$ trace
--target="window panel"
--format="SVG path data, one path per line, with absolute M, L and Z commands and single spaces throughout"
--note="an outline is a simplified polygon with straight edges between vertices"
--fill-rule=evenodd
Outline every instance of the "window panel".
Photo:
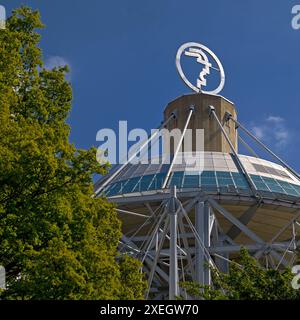
M 133 191 L 136 185 L 139 181 L 140 178 L 136 178 L 138 177 L 130 179 L 129 179 L 127 183 L 124 186 L 122 190 L 122 193 L 129 193 Z
M 155 178 L 155 189 L 161 189 L 163 184 L 164 179 L 166 175 L 165 173 L 160 173 L 156 175 Z
M 175 185 L 179 188 L 196 188 L 201 186 L 202 189 L 208 191 L 217 191 L 217 186 L 220 187 L 222 192 L 227 192 L 227 187 L 236 187 L 241 190 L 248 190 L 249 186 L 244 176 L 238 172 L 216 171 L 211 171 L 198 172 L 192 171 L 188 172 L 173 172 L 170 180 L 169 187 Z M 166 173 L 159 173 L 157 174 L 151 174 L 140 177 L 141 176 L 116 182 L 106 187 L 104 192 L 106 196 L 112 196 L 123 193 L 161 189 Z M 257 175 L 250 175 L 255 185 L 258 190 L 286 194 L 294 196 L 300 196 L 300 186 L 284 181 Z
M 231 173 L 229 172 L 221 171 L 217 171 L 216 174 L 218 178 L 220 177 L 227 178 L 231 178 Z
M 298 192 L 296 190 L 292 188 L 284 187 L 282 187 L 285 192 L 290 195 L 299 196 Z
M 263 179 L 268 187 L 269 187 L 271 191 L 275 192 L 284 193 L 283 189 L 281 187 L 277 182 L 275 179 L 271 178 L 263 177 Z
M 234 183 L 232 179 L 222 178 L 218 178 L 218 185 L 221 186 L 226 186 L 233 185 L 234 187 Z
M 256 181 L 254 182 L 257 189 L 259 190 L 266 191 L 270 191 L 266 184 L 262 182 L 258 182 Z
M 211 177 L 201 177 L 201 185 L 215 185 L 215 186 L 217 185 L 216 180 L 215 178 Z
M 149 175 L 142 177 L 142 178 L 140 182 L 140 191 L 145 191 L 149 189 L 154 178 L 154 175 Z
M 193 175 L 187 174 L 189 175 L 185 175 L 184 178 L 183 187 L 188 188 L 195 187 L 199 187 L 200 180 L 200 176 L 198 175 Z
M 268 186 L 272 192 L 283 193 L 284 193 L 284 191 L 281 187 L 277 185 L 278 186 L 272 185 L 273 186 L 268 185 Z
M 213 171 L 203 171 L 201 174 L 201 178 L 204 177 L 211 177 L 215 178 L 215 172 Z
M 298 196 L 300 195 L 300 187 L 297 186 L 292 184 L 285 181 L 277 180 L 278 183 L 283 189 L 286 193 L 291 195 Z
M 240 173 L 232 172 L 233 179 L 235 183 L 237 188 L 242 189 L 249 189 L 249 186 L 246 180 L 242 174 Z
M 254 175 L 250 175 L 253 181 L 254 182 L 263 183 L 263 180 L 262 180 L 261 176 Z

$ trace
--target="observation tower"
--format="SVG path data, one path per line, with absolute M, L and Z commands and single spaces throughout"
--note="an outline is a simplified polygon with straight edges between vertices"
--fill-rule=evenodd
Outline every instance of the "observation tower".
M 122 239 L 120 245 L 120 251 L 140 259 L 148 281 L 147 299 L 172 299 L 180 295 L 187 299 L 191 299 L 180 286 L 181 281 L 194 281 L 201 284 L 212 285 L 211 268 L 226 273 L 231 262 L 244 246 L 264 267 L 277 269 L 283 266 L 293 266 L 298 239 L 300 212 L 300 175 L 273 152 L 237 120 L 237 112 L 235 104 L 219 94 L 225 83 L 225 73 L 219 60 L 211 50 L 201 44 L 192 42 L 182 45 L 177 52 L 176 63 L 179 74 L 183 80 L 194 92 L 180 97 L 169 103 L 164 110 L 162 123 L 156 132 L 152 133 L 147 140 L 142 143 L 136 154 L 149 146 L 149 142 L 155 139 L 162 132 L 180 129 L 179 139 L 171 145 L 165 145 L 165 152 L 149 163 L 131 163 L 134 154 L 124 164 L 115 166 L 109 173 L 95 184 L 95 196 L 105 195 L 109 201 L 115 203 L 122 223 Z M 199 76 L 193 85 L 183 72 L 182 57 L 195 58 L 201 67 Z M 176 159 L 184 153 L 183 147 L 188 129 L 194 137 L 198 129 L 205 133 L 199 145 L 192 140 L 191 151 L 184 154 L 184 160 L 180 164 Z M 214 70 L 219 76 L 219 84 L 215 90 L 203 91 L 209 76 Z M 263 150 L 273 158 L 272 162 L 258 157 L 258 150 Z M 243 155 L 238 152 L 238 143 L 243 145 L 250 155 Z M 245 138 L 257 145 L 255 149 L 248 144 Z M 171 161 L 165 161 L 166 154 Z

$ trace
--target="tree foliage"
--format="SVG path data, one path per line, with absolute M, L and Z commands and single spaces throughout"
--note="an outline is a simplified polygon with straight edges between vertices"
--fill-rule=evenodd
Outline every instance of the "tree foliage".
M 260 266 L 254 258 L 250 256 L 246 249 L 242 249 L 239 258 L 239 263 L 232 263 L 230 266 L 229 273 L 216 273 L 213 269 L 212 272 L 214 287 L 205 286 L 201 286 L 193 282 L 188 282 L 182 283 L 182 287 L 186 289 L 189 294 L 193 296 L 202 298 L 206 300 L 293 300 L 300 299 L 300 291 L 293 289 L 291 283 L 294 276 L 290 269 L 278 270 L 270 269 L 266 269 Z
M 92 198 L 93 191 L 92 174 L 106 174 L 107 165 L 100 165 L 96 162 L 96 149 L 83 150 L 77 149 L 69 141 L 70 129 L 66 122 L 72 104 L 72 88 L 65 78 L 68 66 L 48 70 L 43 67 L 42 54 L 39 46 L 40 36 L 36 29 L 43 28 L 38 12 L 26 7 L 22 7 L 14 11 L 7 22 L 5 30 L 0 30 L 0 217 L 0 262 L 7 270 L 7 288 L 0 296 L 5 299 L 142 299 L 145 284 L 138 262 L 128 257 L 117 259 L 117 246 L 121 235 L 120 224 L 113 206 L 103 198 Z

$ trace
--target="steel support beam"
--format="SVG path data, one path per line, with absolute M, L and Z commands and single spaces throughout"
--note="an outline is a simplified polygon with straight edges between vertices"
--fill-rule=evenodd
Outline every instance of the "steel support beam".
M 256 242 L 259 243 L 264 244 L 264 241 L 248 228 L 231 214 L 224 208 L 213 199 L 209 198 L 208 200 L 211 205 L 221 214 L 228 220 L 237 227 L 245 234 L 250 238 Z
M 262 202 L 257 202 L 257 203 L 250 207 L 240 216 L 238 220 L 245 225 L 247 225 L 251 219 L 252 219 L 255 214 L 261 203 Z M 234 240 L 234 238 L 235 240 L 238 236 L 242 231 L 238 228 L 236 226 L 232 226 L 230 230 L 228 231 L 227 235 Z
M 177 221 L 176 198 L 176 185 L 172 189 L 172 197 L 170 200 L 170 208 L 169 212 L 170 220 L 170 256 L 169 279 L 169 300 L 175 300 L 179 293 L 178 278 L 178 271 L 177 248 Z
M 210 275 L 209 262 L 205 256 L 205 251 L 210 245 L 210 228 L 209 224 L 210 218 L 209 207 L 207 203 L 208 202 L 198 201 L 195 207 L 195 229 L 198 234 L 201 241 L 195 241 L 195 267 L 196 281 L 202 285 L 206 285 L 210 284 Z
M 206 251 L 208 252 L 208 250 L 211 244 L 210 243 L 211 228 L 210 227 L 210 207 L 208 201 L 204 202 L 204 218 L 203 216 L 204 229 L 203 240 Z M 211 270 L 209 266 L 209 260 L 206 260 L 205 263 L 206 264 L 204 267 L 204 284 L 207 285 L 211 285 Z
M 96 191 L 95 190 L 94 196 L 96 196 L 114 179 L 136 156 L 139 153 L 148 145 L 150 141 L 152 141 L 163 128 L 168 124 L 170 120 L 175 118 L 175 117 L 174 113 L 172 113 L 167 120 L 162 123 L 147 139 L 147 140 L 142 143 L 141 144 L 139 148 L 131 155 L 127 161 L 123 164 L 115 171 L 104 180 Z
M 260 195 L 259 195 L 256 187 L 253 182 L 251 178 L 240 159 L 239 156 L 236 151 L 228 136 L 219 119 L 215 111 L 215 109 L 213 106 L 209 106 L 209 110 L 211 114 L 212 114 L 225 138 L 230 148 L 239 167 L 246 179 L 255 197 L 260 197 Z
M 165 178 L 163 182 L 162 189 L 165 189 L 166 187 L 170 176 L 175 162 L 179 151 L 181 146 L 182 146 L 183 140 L 192 115 L 194 111 L 194 106 L 191 106 L 190 109 L 185 125 L 181 136 L 175 151 L 174 154 L 173 158 L 167 173 Z
M 138 233 L 128 240 L 125 236 L 122 240 L 126 242 L 126 251 L 144 261 L 144 269 L 148 276 L 148 291 L 146 297 L 154 298 L 163 293 L 170 299 L 174 299 L 181 294 L 179 288 L 179 280 L 191 279 L 202 285 L 211 285 L 210 265 L 218 272 L 228 272 L 232 254 L 238 253 L 243 246 L 256 257 L 259 262 L 275 268 L 280 265 L 287 266 L 294 249 L 300 243 L 296 241 L 296 222 L 300 215 L 299 211 L 295 212 L 292 220 L 288 223 L 268 242 L 261 239 L 257 234 L 247 227 L 248 220 L 252 218 L 259 203 L 259 199 L 237 219 L 232 213 L 224 208 L 217 199 L 202 192 L 193 195 L 185 199 L 174 187 L 161 195 L 160 205 L 153 211 L 149 204 L 144 203 L 149 210 L 149 216 L 143 215 L 126 208 L 119 210 L 121 214 L 137 215 L 143 218 L 152 218 L 153 227 L 149 230 L 148 234 Z M 253 241 L 253 244 L 243 245 L 235 243 L 228 235 L 235 236 L 241 232 Z M 214 211 L 233 224 L 230 232 L 225 234 L 218 221 Z M 292 241 L 279 242 L 275 240 L 289 227 L 293 237 Z M 195 221 L 192 216 L 191 212 L 195 213 Z M 180 199 L 184 199 L 183 204 Z
M 236 128 L 240 128 L 249 136 L 255 141 L 265 150 L 269 153 L 276 159 L 279 161 L 282 166 L 283 166 L 290 172 L 298 179 L 300 180 L 300 177 L 298 173 L 285 162 L 279 157 L 269 148 L 263 143 L 254 135 L 248 130 L 239 122 L 235 119 L 233 118 L 231 114 L 227 113 L 227 118 L 231 120 L 236 124 Z
M 195 267 L 196 281 L 200 284 L 204 284 L 204 268 L 205 260 L 204 249 L 199 242 L 195 241 Z M 204 202 L 198 202 L 195 207 L 195 228 L 200 237 L 203 243 L 204 225 Z

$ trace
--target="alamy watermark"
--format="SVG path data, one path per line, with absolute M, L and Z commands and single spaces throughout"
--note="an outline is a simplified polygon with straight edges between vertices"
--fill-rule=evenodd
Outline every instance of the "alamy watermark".
M 203 165 L 204 137 L 204 129 L 186 129 L 184 132 L 178 128 L 170 130 L 165 128 L 157 129 L 151 129 L 150 136 L 145 129 L 137 128 L 133 129 L 128 132 L 127 127 L 127 121 L 119 121 L 118 134 L 112 129 L 105 128 L 98 131 L 96 135 L 96 141 L 101 143 L 97 150 L 97 161 L 101 164 L 108 162 L 111 164 L 121 164 L 128 163 L 135 164 L 139 163 L 144 164 L 169 164 L 173 161 L 176 164 L 183 164 L 200 169 Z M 176 152 L 176 157 L 174 160 L 173 156 Z
M 6 10 L 4 6 L 2 5 L 0 5 L 0 29 L 5 29 L 6 27 Z
M 4 267 L 0 265 L 0 290 L 5 290 L 6 286 L 6 272 Z
M 295 31 L 296 30 L 300 29 L 300 4 L 296 5 L 295 4 L 292 8 L 291 12 L 293 16 L 291 22 L 292 27 Z
M 292 273 L 295 274 L 295 275 L 291 283 L 292 287 L 296 290 L 300 289 L 300 265 L 295 265 L 292 269 Z

